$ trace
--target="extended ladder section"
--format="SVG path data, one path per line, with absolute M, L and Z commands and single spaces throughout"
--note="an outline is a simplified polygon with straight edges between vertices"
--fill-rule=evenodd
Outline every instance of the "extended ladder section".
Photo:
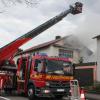
M 70 13 L 74 15 L 77 14 L 81 13 L 82 11 L 82 3 L 78 2 L 77 2 L 73 5 L 75 6 L 70 6 L 70 9 L 66 10 L 58 15 L 54 17 L 46 22 L 39 26 L 27 33 L 17 39 L 5 46 L 0 49 L 0 65 L 1 65 L 3 61 L 8 60 L 10 58 L 17 52 L 18 48 L 30 40 L 38 35 L 42 32 L 46 30 L 60 21 L 66 16 Z

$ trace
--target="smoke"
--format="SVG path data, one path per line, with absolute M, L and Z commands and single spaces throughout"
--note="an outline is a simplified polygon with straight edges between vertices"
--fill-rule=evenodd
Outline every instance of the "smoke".
M 95 0 L 97 1 L 93 0 L 79 0 L 83 2 L 83 10 L 82 14 L 78 15 L 77 15 L 73 17 L 70 16 L 65 19 L 67 20 L 74 24 L 75 26 L 76 24 L 76 27 L 74 31 L 72 31 L 72 34 L 76 35 L 81 42 L 87 47 L 94 52 L 96 52 L 97 45 L 96 44 L 96 39 L 94 39 L 92 38 L 100 34 L 100 27 L 99 29 L 100 23 L 100 5 L 99 7 L 100 3 L 100 0 Z M 76 1 L 77 0 L 73 0 L 71 1 L 71 0 L 68 2 Z
M 75 31 L 75 35 L 81 40 L 82 43 L 83 41 L 84 45 L 85 45 L 90 49 L 95 52 L 96 50 L 96 40 L 92 38 L 100 34 L 100 27 L 99 29 L 100 23 L 100 12 L 96 11 L 98 12 L 94 12 L 94 10 L 92 11 L 91 9 L 88 13 L 86 10 L 86 15 L 84 10 L 84 17 L 78 24 L 78 26 Z

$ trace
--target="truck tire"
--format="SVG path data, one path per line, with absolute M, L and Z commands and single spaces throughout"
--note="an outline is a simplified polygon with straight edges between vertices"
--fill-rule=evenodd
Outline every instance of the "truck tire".
M 4 88 L 4 92 L 7 94 L 12 94 L 12 89 L 10 88 Z
M 32 85 L 28 87 L 28 94 L 27 92 L 29 100 L 33 100 L 35 97 L 35 92 L 34 85 L 33 87 Z

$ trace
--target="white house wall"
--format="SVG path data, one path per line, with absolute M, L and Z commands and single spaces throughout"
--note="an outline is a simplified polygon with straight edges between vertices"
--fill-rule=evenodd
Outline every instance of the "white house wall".
M 50 48 L 51 48 L 50 52 L 51 56 L 58 56 L 59 55 L 59 51 L 58 47 L 51 46 Z
M 49 56 L 53 56 L 57 55 L 57 53 L 53 46 L 49 46 L 49 47 L 37 50 L 38 51 L 32 51 L 36 53 L 36 52 L 41 53 L 45 53 Z
M 50 47 L 42 49 L 40 49 L 37 51 L 40 53 L 46 53 L 49 57 L 50 55 Z
M 63 46 L 64 44 L 64 39 L 61 40 L 54 44 L 58 44 Z
M 80 55 L 78 51 L 77 50 L 73 50 L 73 63 L 77 63 L 75 64 L 79 63 Z
M 59 55 L 58 48 L 53 46 L 50 46 L 46 49 L 39 50 L 40 53 L 47 53 L 49 57 L 50 56 L 58 56 Z
M 98 38 L 97 41 L 97 81 L 99 81 L 100 83 L 100 38 Z

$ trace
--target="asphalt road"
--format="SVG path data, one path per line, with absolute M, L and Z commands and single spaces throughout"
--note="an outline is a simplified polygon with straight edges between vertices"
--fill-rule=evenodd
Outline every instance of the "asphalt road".
M 0 100 L 30 100 L 26 97 L 22 97 L 14 96 L 10 97 L 11 96 L 7 97 L 0 97 Z M 62 99 L 49 98 L 37 98 L 34 100 L 60 100 Z M 69 100 L 69 99 L 65 97 L 65 98 L 61 100 Z M 85 99 L 88 100 L 96 100 L 94 99 Z
M 18 96 L 14 95 L 15 96 L 0 96 L 0 100 L 30 100 L 26 97 L 22 96 Z M 86 98 L 89 98 L 87 99 L 85 100 L 100 100 L 100 95 L 90 94 L 86 94 Z M 49 98 L 37 98 L 34 100 L 60 100 L 62 99 Z M 70 100 L 66 97 L 65 97 L 61 100 Z
M 10 96 L 12 97 L 8 96 L 10 97 L 0 97 L 0 100 L 28 100 L 28 98 L 24 97 Z
M 91 100 L 100 100 L 100 95 L 96 94 L 88 94 L 90 93 L 86 94 L 86 98 L 87 97 Z
M 0 100 L 29 100 L 27 97 L 17 96 L 0 96 Z M 34 100 L 60 100 L 62 99 L 49 98 L 37 98 Z M 91 99 L 85 99 L 88 100 L 100 100 L 100 99 L 95 99 L 89 98 Z M 70 100 L 66 97 L 65 97 L 61 100 Z
M 0 100 L 29 100 L 27 97 L 17 96 L 0 96 Z M 59 99 L 51 98 L 37 98 L 34 100 L 57 100 Z M 63 100 L 69 100 L 69 99 L 65 97 L 65 98 L 62 99 Z M 61 99 L 60 99 L 60 100 L 61 100 Z

